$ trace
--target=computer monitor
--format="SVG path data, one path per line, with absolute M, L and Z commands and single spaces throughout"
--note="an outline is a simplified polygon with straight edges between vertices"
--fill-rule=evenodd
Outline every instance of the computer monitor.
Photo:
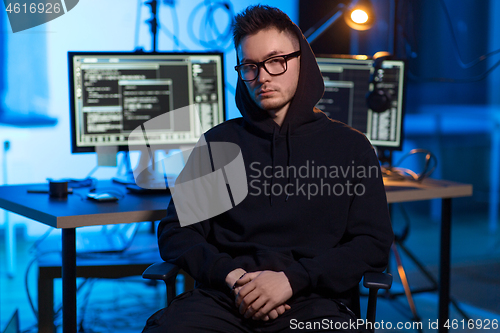
M 134 129 L 149 120 L 171 111 L 191 105 L 196 107 L 186 108 L 187 112 L 172 112 L 167 121 L 161 121 L 157 128 L 148 127 L 148 143 L 142 142 L 142 137 L 132 138 L 139 146 L 144 144 L 166 148 L 179 148 L 183 146 L 194 146 L 203 132 L 225 120 L 223 53 L 144 53 L 122 52 L 68 52 L 70 99 L 72 153 L 95 152 L 100 147 L 113 146 L 125 151 L 129 150 L 128 139 Z
M 403 129 L 404 84 L 405 74 L 405 63 L 401 60 L 383 60 L 380 70 L 379 77 L 383 77 L 383 81 L 377 85 L 390 100 L 390 107 L 382 112 L 374 112 L 367 106 L 366 94 L 374 88 L 370 81 L 371 75 L 374 70 L 373 60 L 366 56 L 330 55 L 328 56 L 318 56 L 317 61 L 325 82 L 325 94 L 316 106 L 331 118 L 342 122 L 364 133 L 374 146 L 380 149 L 400 150 L 402 145 Z

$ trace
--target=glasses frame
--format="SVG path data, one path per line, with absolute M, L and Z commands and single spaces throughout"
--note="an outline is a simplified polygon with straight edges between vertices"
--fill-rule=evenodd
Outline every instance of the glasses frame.
M 301 52 L 300 50 L 284 55 L 278 55 L 270 57 L 260 62 L 255 63 L 251 62 L 248 62 L 240 64 L 234 67 L 242 81 L 247 82 L 248 82 L 256 80 L 259 75 L 260 71 L 260 68 L 264 68 L 265 70 L 269 75 L 276 76 L 284 74 L 287 71 L 288 67 L 288 59 L 300 56 Z M 282 73 L 278 74 L 274 74 L 270 73 L 268 69 L 266 68 L 265 63 L 266 62 L 272 59 L 279 58 L 284 58 L 285 62 L 285 69 Z M 257 66 L 257 74 L 254 79 L 249 80 L 245 80 L 242 76 L 240 69 L 240 68 L 245 65 L 253 65 Z

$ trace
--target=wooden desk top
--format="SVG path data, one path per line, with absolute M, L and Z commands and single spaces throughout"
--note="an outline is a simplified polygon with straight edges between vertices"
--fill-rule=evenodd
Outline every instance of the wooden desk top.
M 27 193 L 28 189 L 38 185 L 22 185 L 0 186 L 0 207 L 10 211 L 56 228 L 72 228 L 85 226 L 152 221 L 161 220 L 166 214 L 166 209 L 170 200 L 170 194 L 136 194 L 128 193 L 124 186 L 110 181 L 100 181 L 96 191 L 112 190 L 122 192 L 125 196 L 116 202 L 96 203 L 85 198 L 89 188 L 74 189 L 75 194 L 69 194 L 67 199 L 52 199 L 45 193 Z M 406 202 L 442 198 L 450 198 L 472 196 L 472 185 L 442 180 L 427 179 L 422 182 L 418 182 L 407 180 L 401 181 L 384 179 L 388 203 Z
M 409 202 L 414 201 L 427 200 L 439 198 L 451 198 L 471 196 L 473 189 L 471 184 L 465 184 L 444 180 L 426 179 L 420 182 L 409 180 L 398 180 L 384 179 L 384 182 L 388 203 Z
M 22 185 L 0 186 L 0 207 L 10 211 L 56 228 L 71 228 L 94 225 L 101 225 L 150 221 L 159 220 L 166 216 L 166 209 L 170 200 L 170 194 L 137 194 L 127 193 L 126 186 L 108 181 L 98 181 L 96 192 L 103 192 L 110 191 L 123 193 L 123 198 L 115 202 L 96 202 L 85 199 L 90 188 L 86 187 L 77 189 L 65 199 L 50 198 L 47 193 L 26 193 L 29 188 L 40 187 L 40 184 L 30 185 Z

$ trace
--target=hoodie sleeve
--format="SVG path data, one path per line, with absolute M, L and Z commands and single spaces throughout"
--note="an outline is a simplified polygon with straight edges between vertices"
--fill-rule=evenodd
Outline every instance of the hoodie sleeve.
M 313 258 L 302 258 L 290 265 L 284 272 L 288 278 L 294 294 L 305 289 L 320 290 L 328 290 L 335 293 L 339 293 L 349 290 L 357 285 L 366 271 L 383 271 L 387 265 L 389 252 L 394 236 L 391 226 L 383 181 L 378 160 L 372 148 L 358 160 L 360 164 L 367 168 L 376 166 L 379 174 L 375 177 L 367 177 L 355 180 L 359 183 L 364 185 L 365 191 L 363 195 L 353 196 L 350 203 L 347 225 L 340 244 Z
M 160 223 L 158 229 L 158 239 L 160 254 L 163 260 L 176 265 L 184 270 L 197 281 L 210 286 L 216 289 L 222 290 L 226 287 L 225 280 L 226 276 L 233 270 L 238 268 L 229 254 L 219 252 L 217 248 L 207 242 L 207 238 L 210 232 L 210 220 L 206 220 L 189 226 L 181 227 L 178 219 L 173 200 L 171 200 L 167 210 L 167 215 Z

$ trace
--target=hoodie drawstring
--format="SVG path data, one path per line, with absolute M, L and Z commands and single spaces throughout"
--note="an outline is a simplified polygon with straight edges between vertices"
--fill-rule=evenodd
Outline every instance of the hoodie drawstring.
M 290 175 L 289 168 L 290 170 L 292 152 L 291 148 L 290 139 L 291 134 L 290 133 L 290 123 L 288 123 L 286 140 L 288 157 L 287 160 L 287 171 L 288 177 L 287 182 L 287 186 L 285 186 L 285 192 L 286 194 L 286 190 L 291 182 L 290 177 Z M 289 196 L 288 192 L 285 201 L 285 202 L 288 201 L 289 197 Z
M 275 170 L 275 166 L 276 138 L 276 126 L 273 130 L 272 143 L 271 149 L 272 167 L 272 175 L 270 187 L 271 190 L 269 194 L 270 202 L 271 207 L 273 203 L 273 195 L 272 191 L 274 183 Z M 286 143 L 287 149 L 287 169 L 286 167 L 287 173 L 287 185 L 292 183 L 291 181 L 289 169 L 291 164 L 292 152 L 290 140 L 291 135 L 290 132 L 290 124 L 288 124 L 287 127 Z M 287 202 L 289 198 L 288 192 L 284 201 Z M 285 194 L 288 187 L 289 186 L 285 186 Z
M 274 182 L 275 164 L 275 150 L 276 132 L 276 128 L 275 126 L 273 130 L 272 145 L 271 157 L 272 159 L 272 174 L 270 190 L 270 195 L 269 193 L 270 201 L 270 205 L 272 206 L 273 201 L 272 192 Z

